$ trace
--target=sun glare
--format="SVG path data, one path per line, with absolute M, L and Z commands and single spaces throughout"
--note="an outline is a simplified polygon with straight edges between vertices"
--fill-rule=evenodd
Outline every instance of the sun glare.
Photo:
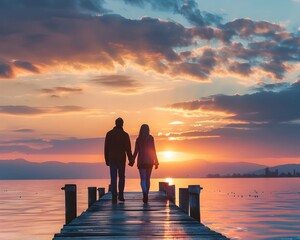
M 157 153 L 159 161 L 164 162 L 177 162 L 190 160 L 199 158 L 199 155 L 182 152 L 173 151 L 171 150 L 166 150 L 168 151 L 162 151 Z
M 173 183 L 173 179 L 171 178 L 166 178 L 165 181 L 170 185 L 174 184 Z
M 166 159 L 170 159 L 174 157 L 174 152 L 172 151 L 166 151 L 165 150 L 164 155 Z

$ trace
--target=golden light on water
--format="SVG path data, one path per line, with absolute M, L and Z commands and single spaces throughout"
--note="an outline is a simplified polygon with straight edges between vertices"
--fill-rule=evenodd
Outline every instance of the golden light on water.
M 166 178 L 165 181 L 168 182 L 169 185 L 172 185 L 173 183 L 173 179 L 171 178 Z

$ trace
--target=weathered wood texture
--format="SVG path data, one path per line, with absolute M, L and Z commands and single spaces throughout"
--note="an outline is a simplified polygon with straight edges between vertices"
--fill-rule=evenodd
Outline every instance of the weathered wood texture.
M 98 199 L 99 199 L 105 195 L 105 188 L 100 188 L 96 189 L 98 190 Z
M 189 214 L 189 193 L 188 188 L 179 188 L 179 207 L 187 214 Z M 200 212 L 200 209 L 199 210 Z
M 97 197 L 96 191 L 97 193 L 97 187 L 88 187 L 88 208 L 92 206 L 96 201 L 96 195 Z
M 95 202 L 88 210 L 61 229 L 61 233 L 55 234 L 53 240 L 81 240 L 112 239 L 201 239 L 229 239 L 224 236 L 210 229 L 189 216 L 173 203 L 168 201 L 164 193 L 160 192 L 151 192 L 149 195 L 149 204 L 143 204 L 142 199 L 142 193 L 129 192 L 124 194 L 126 201 L 115 204 L 111 204 L 111 193 L 104 195 L 100 200 Z
M 77 186 L 74 184 L 66 184 L 65 186 L 61 188 L 61 189 L 65 191 L 65 220 L 66 224 L 70 223 L 71 221 L 77 217 Z

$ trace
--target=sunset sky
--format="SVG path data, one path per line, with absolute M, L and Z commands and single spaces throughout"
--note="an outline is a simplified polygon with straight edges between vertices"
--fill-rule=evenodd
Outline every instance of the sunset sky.
M 160 162 L 194 160 L 220 162 L 253 162 L 271 166 L 288 163 L 300 163 L 300 0 L 93 0 L 0 0 L 0 159 L 11 159 L 22 158 L 36 162 L 52 161 L 73 162 L 103 162 L 103 143 L 106 132 L 113 128 L 115 119 L 120 116 L 125 120 L 124 128 L 130 135 L 133 147 L 141 124 L 148 123 L 155 140 Z

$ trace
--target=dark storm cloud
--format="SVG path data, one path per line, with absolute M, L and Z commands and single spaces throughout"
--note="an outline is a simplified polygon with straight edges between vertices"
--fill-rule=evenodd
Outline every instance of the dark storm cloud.
M 42 69 L 47 69 L 57 64 L 83 66 L 100 66 L 107 69 L 113 69 L 117 64 L 124 65 L 130 61 L 145 69 L 167 74 L 173 76 L 177 74 L 185 76 L 191 76 L 193 80 L 205 81 L 219 71 L 248 76 L 259 70 L 274 79 L 283 79 L 286 73 L 291 69 L 289 66 L 300 61 L 300 37 L 287 31 L 281 25 L 264 21 L 254 21 L 250 19 L 239 19 L 223 24 L 220 16 L 202 11 L 195 0 L 184 1 L 160 0 L 126 0 L 125 3 L 142 7 L 148 5 L 153 9 L 180 14 L 186 18 L 194 26 L 186 27 L 173 21 L 157 19 L 146 17 L 139 19 L 128 19 L 116 14 L 112 14 L 103 7 L 105 1 L 87 0 L 43 0 L 39 1 L 29 0 L 18 0 L 14 1 L 4 0 L 0 2 L 0 50 L 1 54 L 0 71 L 0 78 L 12 78 L 16 76 L 20 68 L 38 74 Z M 217 48 L 211 46 L 214 56 L 207 56 L 201 51 L 193 51 L 187 55 L 186 48 L 201 48 L 208 41 L 213 41 L 222 45 Z
M 278 92 L 268 91 L 264 91 L 243 95 L 235 95 L 231 96 L 227 95 L 216 95 L 189 102 L 176 103 L 169 106 L 172 109 L 180 109 L 189 111 L 194 110 L 221 111 L 234 114 L 233 119 L 251 122 L 261 122 L 276 123 L 287 122 L 296 120 L 300 120 L 300 109 L 299 105 L 300 99 L 300 81 L 299 81 Z
M 0 114 L 13 115 L 31 116 L 49 114 L 55 114 L 73 112 L 81 112 L 85 110 L 85 109 L 79 106 L 66 106 L 46 107 L 34 107 L 22 105 L 9 105 L 5 106 L 0 106 Z

